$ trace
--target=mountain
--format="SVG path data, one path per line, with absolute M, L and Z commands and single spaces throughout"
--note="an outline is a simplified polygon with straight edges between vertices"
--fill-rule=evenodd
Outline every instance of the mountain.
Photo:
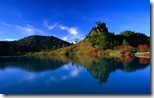
M 67 42 L 53 36 L 46 36 L 36 35 L 34 36 L 29 36 L 19 40 L 15 41 L 8 42 L 6 41 L 0 41 L 0 53 L 1 57 L 3 55 L 11 55 L 24 54 L 28 52 L 32 52 L 47 51 L 54 50 L 65 46 L 65 47 L 70 45 L 71 44 Z

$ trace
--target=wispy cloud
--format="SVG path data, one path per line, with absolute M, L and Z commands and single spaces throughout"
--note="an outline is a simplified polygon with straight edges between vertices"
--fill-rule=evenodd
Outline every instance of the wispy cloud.
M 77 39 L 80 40 L 82 40 L 83 37 L 82 36 L 78 30 L 78 28 L 76 27 L 70 27 L 61 25 L 57 26 L 62 30 L 64 30 L 68 32 L 69 33 L 65 36 L 61 38 L 66 41 L 73 42 Z
M 0 24 L 4 26 L 9 26 L 10 27 L 14 25 L 3 22 L 0 21 Z
M 67 35 L 61 38 L 65 41 L 68 40 L 69 36 Z
M 21 30 L 21 31 L 27 35 L 41 34 L 44 34 L 44 31 L 40 29 L 38 29 L 36 28 L 31 25 L 27 24 L 26 26 L 16 26 L 17 28 Z
M 57 28 L 61 30 L 66 31 L 66 34 L 62 37 L 60 38 L 62 39 L 69 42 L 75 42 L 76 39 L 81 40 L 83 39 L 82 35 L 79 31 L 78 27 L 71 27 L 64 25 L 60 24 L 57 22 L 53 23 L 48 20 L 49 19 L 44 19 L 43 22 L 43 26 L 47 28 L 49 30 L 54 30 L 52 29 Z
M 24 26 L 14 24 L 10 24 L 3 22 L 0 21 L 0 24 L 6 27 L 11 27 L 9 28 L 16 30 L 14 31 L 18 32 L 28 35 L 41 34 L 45 34 L 43 30 L 37 28 L 29 24 L 27 24 Z
M 78 28 L 74 27 L 70 27 L 59 25 L 59 27 L 60 29 L 68 31 L 69 33 L 75 36 L 78 34 Z
M 50 30 L 54 29 L 57 25 L 57 23 L 51 24 L 50 25 L 48 20 L 43 20 L 44 27 L 45 27 Z
M 62 39 L 69 42 L 74 42 L 77 40 L 75 39 L 82 40 L 84 37 L 83 36 L 79 31 L 78 27 L 71 27 L 56 23 L 52 24 L 54 25 L 49 24 L 48 20 L 44 20 L 43 23 L 45 27 L 49 30 L 53 30 L 55 28 L 62 30 L 65 32 L 62 37 L 59 37 Z M 7 29 L 8 27 L 11 28 L 14 32 L 18 33 L 23 34 L 27 36 L 32 35 L 37 35 L 35 34 L 39 35 L 37 34 L 44 35 L 48 33 L 43 32 L 45 31 L 39 28 L 35 27 L 34 26 L 29 24 L 23 25 L 9 24 L 4 22 L 0 22 L 0 24 L 6 27 Z M 57 36 L 56 34 L 55 36 Z

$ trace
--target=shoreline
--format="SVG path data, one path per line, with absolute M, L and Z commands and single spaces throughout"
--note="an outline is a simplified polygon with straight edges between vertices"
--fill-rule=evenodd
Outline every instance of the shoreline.
M 98 55 L 97 53 L 93 55 L 85 54 L 79 54 L 69 55 L 56 53 L 48 52 L 43 52 L 29 53 L 24 56 L 35 56 L 33 57 L 40 56 L 66 56 L 70 57 L 75 56 L 81 56 L 79 55 L 85 56 L 98 57 L 98 58 L 107 57 L 119 58 L 128 56 L 132 57 L 145 58 L 150 58 L 150 52 L 140 52 L 132 53 L 128 55 L 124 54 L 122 54 L 119 52 L 114 52 L 114 50 L 109 50 L 111 51 L 104 51 L 108 53 L 103 54 L 102 52 L 102 55 Z
M 150 58 L 150 52 L 137 52 L 137 54 L 136 52 L 134 56 L 142 58 Z

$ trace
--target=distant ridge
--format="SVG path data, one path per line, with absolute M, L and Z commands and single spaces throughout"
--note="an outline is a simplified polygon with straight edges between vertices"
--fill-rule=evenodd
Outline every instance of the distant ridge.
M 34 36 L 29 36 L 16 41 L 9 41 L 11 42 L 5 41 L 0 41 L 0 55 L 10 55 L 23 54 L 27 52 L 37 52 L 45 50 L 48 51 L 54 50 L 60 48 L 65 47 L 70 45 L 70 43 L 62 40 L 53 36 L 46 36 L 36 35 L 32 35 Z

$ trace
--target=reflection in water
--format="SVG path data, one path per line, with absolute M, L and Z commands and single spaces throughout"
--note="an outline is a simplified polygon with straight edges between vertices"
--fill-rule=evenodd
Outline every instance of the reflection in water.
M 128 57 L 128 56 L 120 58 L 105 58 L 97 59 L 84 56 L 79 56 L 81 57 L 74 58 L 76 59 L 72 58 L 72 62 L 73 62 L 79 65 L 79 66 L 83 66 L 91 73 L 94 78 L 98 80 L 99 83 L 104 83 L 102 82 L 106 83 L 110 73 L 116 71 L 118 69 L 122 70 L 126 72 L 131 72 L 141 69 L 143 69 L 149 65 L 150 61 L 150 59 L 146 59 L 146 63 L 144 58 L 144 63 L 139 63 L 142 61 L 140 61 L 141 59 L 140 58 Z
M 65 61 L 65 62 L 60 59 L 51 58 L 53 59 L 46 57 L 46 58 L 30 57 L 11 57 L 13 58 L 9 57 L 11 58 L 0 58 L 0 69 L 2 69 L 2 70 L 6 68 L 17 68 L 33 72 L 38 72 L 50 70 L 54 70 L 68 63 L 68 61 Z
M 86 56 L 82 56 L 68 57 L 60 56 L 56 57 L 56 56 L 51 57 L 47 57 L 41 56 L 43 57 L 23 57 L 17 58 L 19 57 L 9 58 L 0 58 L 0 69 L 3 70 L 7 68 L 17 68 L 25 70 L 32 72 L 40 72 L 50 70 L 55 70 L 66 64 L 70 63 L 71 61 L 72 65 L 76 64 L 78 66 L 83 67 L 89 72 L 90 72 L 93 77 L 97 80 L 98 80 L 98 83 L 106 83 L 109 77 L 110 73 L 115 71 L 118 69 L 119 69 L 126 72 L 132 72 L 137 70 L 142 69 L 148 66 L 150 62 L 150 59 L 129 57 L 128 56 L 121 58 L 94 58 Z M 79 71 L 75 70 L 68 76 L 64 76 L 63 79 L 67 79 L 68 77 L 72 77 L 78 74 L 78 72 Z

